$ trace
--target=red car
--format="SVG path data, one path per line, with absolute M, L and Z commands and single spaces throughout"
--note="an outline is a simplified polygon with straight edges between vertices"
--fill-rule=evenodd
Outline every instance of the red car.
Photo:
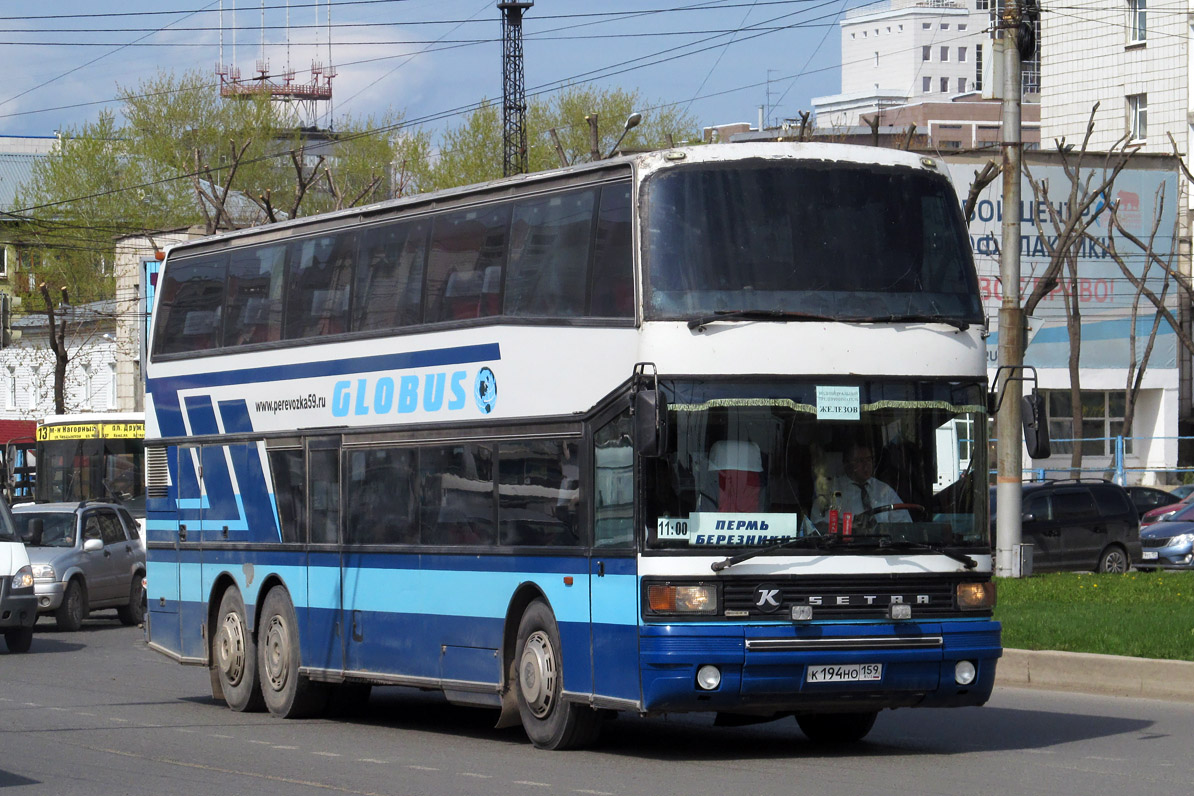
M 1194 519 L 1194 511 L 1187 511 L 1194 507 L 1194 492 L 1178 502 L 1156 508 L 1146 512 L 1141 516 L 1140 523 L 1141 528 L 1163 520 L 1186 519 Z

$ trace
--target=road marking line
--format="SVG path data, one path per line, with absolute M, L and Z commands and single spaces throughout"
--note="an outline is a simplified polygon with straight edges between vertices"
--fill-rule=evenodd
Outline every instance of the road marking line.
M 123 718 L 115 717 L 110 717 L 110 721 L 121 723 L 128 723 L 131 721 Z
M 594 790 L 584 789 L 576 789 L 573 791 L 577 793 L 588 794 L 594 796 L 615 796 L 612 793 Z
M 313 753 L 314 755 L 328 757 L 340 757 L 341 755 L 337 753 L 325 752 L 317 752 L 319 751 Z
M 468 772 L 458 772 L 458 775 L 468 777 L 482 779 L 488 779 L 493 778 L 489 775 L 486 775 L 478 773 Z
M 249 743 L 263 745 L 270 745 L 270 743 L 265 741 L 259 740 L 250 740 Z
M 281 750 L 295 750 L 299 748 L 296 746 L 282 745 L 275 745 L 270 748 Z
M 224 739 L 230 739 L 235 736 L 224 735 L 220 734 L 209 734 L 209 737 Z
M 186 728 L 175 728 L 177 732 L 184 733 L 195 733 L 196 731 L 192 729 Z
M 513 785 L 514 784 L 530 786 L 539 787 L 543 787 L 548 788 L 553 787 L 548 783 L 537 782 L 531 781 L 514 781 Z
M 52 711 L 56 711 L 65 712 L 69 710 L 69 709 L 61 707 L 49 707 L 51 708 L 47 708 Z
M 230 769 L 167 758 L 135 754 L 124 750 L 85 746 L 84 748 L 103 753 L 182 767 L 216 773 L 247 777 L 269 781 L 315 788 L 340 793 L 354 794 L 352 796 L 385 796 L 371 791 L 362 791 L 317 781 L 303 780 L 234 769 Z
M 91 717 L 95 717 L 97 714 L 92 713 L 88 712 L 79 712 L 75 715 Z
M 408 765 L 407 767 L 412 769 L 426 771 L 439 771 L 440 769 L 436 768 L 417 765 Z
M 354 761 L 357 762 L 364 763 L 387 764 L 388 761 L 376 759 L 366 758 L 359 758 Z
M 23 702 L 24 706 L 33 707 L 37 708 L 42 706 L 36 703 L 30 703 L 26 702 L 28 703 L 24 703 Z

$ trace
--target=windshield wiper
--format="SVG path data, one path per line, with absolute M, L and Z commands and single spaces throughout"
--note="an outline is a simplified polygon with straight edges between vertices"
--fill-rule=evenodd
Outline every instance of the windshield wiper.
M 893 541 L 887 536 L 855 536 L 845 537 L 840 534 L 825 534 L 798 537 L 765 547 L 755 549 L 731 556 L 711 564 L 712 571 L 718 572 L 754 557 L 787 548 L 806 547 L 824 550 L 836 548 L 841 549 L 891 551 L 919 551 L 936 553 L 961 563 L 968 569 L 977 568 L 977 561 L 969 556 L 951 549 L 935 545 L 905 541 Z
M 940 323 L 949 325 L 962 331 L 970 329 L 970 324 L 959 319 L 921 314 L 891 314 L 879 316 L 870 316 L 862 318 L 841 319 L 848 322 L 911 322 Z
M 715 562 L 711 564 L 712 571 L 717 572 L 754 557 L 776 551 L 781 549 L 806 546 L 817 548 L 826 548 L 835 540 L 841 537 L 837 534 L 832 535 L 812 535 L 792 538 L 775 544 L 747 551 Z
M 687 324 L 690 330 L 702 330 L 711 323 L 720 321 L 737 320 L 786 321 L 834 321 L 839 319 L 821 314 L 779 310 L 718 310 L 706 315 L 689 320 Z

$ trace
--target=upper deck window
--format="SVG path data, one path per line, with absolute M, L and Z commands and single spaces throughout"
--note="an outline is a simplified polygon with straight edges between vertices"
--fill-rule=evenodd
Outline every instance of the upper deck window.
M 650 319 L 683 319 L 719 311 L 777 311 L 852 321 L 916 319 L 981 323 L 982 315 L 973 263 L 956 195 L 946 178 L 914 169 L 825 162 L 754 161 L 734 164 L 706 164 L 660 172 L 646 183 L 644 254 L 647 281 L 646 316 Z

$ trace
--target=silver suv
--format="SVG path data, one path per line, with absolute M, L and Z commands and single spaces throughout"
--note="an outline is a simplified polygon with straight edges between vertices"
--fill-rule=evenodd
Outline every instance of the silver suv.
M 77 631 L 92 609 L 115 608 L 122 625 L 140 624 L 144 617 L 143 578 L 145 574 L 146 560 L 137 523 L 122 505 L 86 501 L 81 503 L 53 503 L 17 505 L 12 508 L 17 532 L 25 543 L 33 572 L 38 614 L 53 614 L 59 629 L 67 631 Z

